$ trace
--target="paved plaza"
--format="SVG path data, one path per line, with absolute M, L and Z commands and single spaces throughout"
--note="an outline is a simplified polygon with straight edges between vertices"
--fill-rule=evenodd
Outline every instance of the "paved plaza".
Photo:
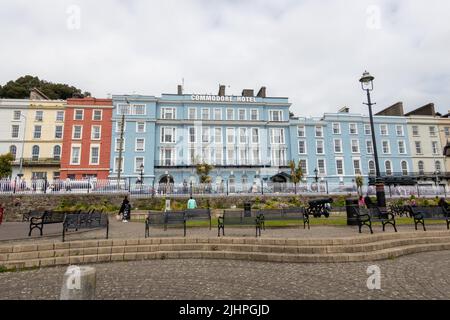
M 396 259 L 372 263 L 318 264 L 285 264 L 216 260 L 166 260 L 125 262 L 95 265 L 97 272 L 97 299 L 129 299 L 170 300 L 191 299 L 195 300 L 214 299 L 261 299 L 286 300 L 321 299 L 450 299 L 450 278 L 448 274 L 450 263 L 450 251 L 417 254 Z M 0 299 L 58 299 L 66 267 L 55 267 L 43 272 L 39 270 L 0 274 Z M 381 291 L 372 291 L 367 289 L 367 267 L 374 264 L 381 268 Z

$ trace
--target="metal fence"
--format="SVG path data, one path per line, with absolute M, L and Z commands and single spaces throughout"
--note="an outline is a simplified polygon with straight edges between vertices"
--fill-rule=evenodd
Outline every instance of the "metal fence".
M 266 181 L 253 184 L 244 184 L 240 183 L 232 184 L 226 182 L 206 184 L 186 183 L 174 184 L 132 183 L 130 179 L 122 179 L 119 184 L 117 180 L 99 180 L 95 179 L 87 180 L 36 180 L 28 181 L 17 179 L 11 180 L 0 180 L 0 194 L 105 194 L 126 193 L 133 197 L 193 196 L 195 195 L 212 196 L 264 195 L 356 195 L 358 191 L 355 184 L 332 184 L 327 182 L 294 184 L 290 183 L 274 183 Z M 413 186 L 385 186 L 385 193 L 388 198 L 397 198 L 414 196 L 419 197 L 447 197 L 449 191 L 446 186 L 425 185 L 415 185 Z M 376 195 L 376 189 L 372 186 L 366 186 L 362 188 L 363 194 Z

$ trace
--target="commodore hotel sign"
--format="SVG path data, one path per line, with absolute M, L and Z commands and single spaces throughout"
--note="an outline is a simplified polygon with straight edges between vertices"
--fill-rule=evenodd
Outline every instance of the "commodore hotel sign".
M 218 102 L 240 102 L 251 103 L 255 103 L 257 102 L 255 97 L 245 97 L 237 96 L 239 97 L 231 96 L 224 96 L 204 95 L 192 95 L 191 97 L 192 101 L 197 101 Z

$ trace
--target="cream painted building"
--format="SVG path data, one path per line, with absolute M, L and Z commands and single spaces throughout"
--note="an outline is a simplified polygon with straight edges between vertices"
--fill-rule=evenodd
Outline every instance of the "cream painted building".
M 450 111 L 449 114 L 444 116 L 438 120 L 438 124 L 440 137 L 442 146 L 444 146 L 445 150 L 450 150 L 450 120 L 449 115 L 450 117 Z M 450 154 L 446 155 L 445 156 L 445 151 L 443 153 L 445 157 L 444 164 L 445 169 L 446 173 L 450 173 L 450 159 L 448 159 L 450 155 Z

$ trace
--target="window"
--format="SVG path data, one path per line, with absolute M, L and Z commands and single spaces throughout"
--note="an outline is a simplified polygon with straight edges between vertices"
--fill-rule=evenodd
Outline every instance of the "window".
M 12 125 L 11 137 L 14 138 L 19 138 L 19 132 L 20 126 L 18 125 Z
M 135 151 L 138 152 L 144 152 L 145 150 L 145 138 L 137 138 L 135 144 Z
M 439 161 L 435 161 L 435 171 L 436 173 L 440 173 L 442 168 L 441 166 L 441 162 Z
M 131 115 L 131 106 L 127 104 L 118 104 L 117 109 L 117 114 L 120 115 Z
M 414 126 L 412 127 L 413 135 L 414 136 L 419 136 L 419 128 L 418 126 Z
M 44 180 L 46 177 L 46 172 L 32 172 L 32 179 L 37 180 Z
M 161 130 L 161 143 L 175 143 L 176 141 L 176 128 L 170 127 L 162 127 Z
M 92 140 L 100 140 L 101 138 L 101 126 L 92 126 L 91 137 Z
M 389 160 L 385 162 L 385 169 L 386 175 L 391 176 L 392 174 L 392 165 L 391 160 L 390 162 Z
M 239 140 L 240 144 L 246 144 L 247 142 L 247 129 L 245 128 L 239 128 Z
M 36 145 L 32 147 L 32 161 L 38 161 L 39 159 L 40 150 L 39 146 Z
M 55 139 L 62 139 L 63 137 L 63 126 L 57 125 L 55 128 Z
M 374 161 L 372 160 L 370 160 L 369 163 L 368 168 L 369 166 L 369 175 L 376 175 L 376 166 Z
M 122 121 L 120 120 L 119 119 L 116 123 L 116 133 L 120 133 L 121 131 Z M 123 129 L 125 133 L 126 130 L 126 120 L 123 125 Z
M 144 167 L 144 158 L 142 157 L 136 157 L 135 160 L 134 172 L 136 173 L 140 173 L 141 171 L 141 166 Z
M 397 125 L 396 128 L 397 136 L 404 136 L 404 129 L 402 125 Z
M 58 171 L 54 172 L 53 173 L 53 180 L 55 181 L 60 180 L 60 172 Z
M 99 163 L 99 155 L 100 147 L 97 145 L 91 145 L 90 154 L 90 165 L 98 165 Z
M 351 140 L 352 153 L 360 153 L 360 151 L 359 140 Z
M 194 127 L 190 127 L 189 130 L 189 143 L 196 143 L 197 139 L 196 141 L 196 128 Z
M 308 171 L 307 160 L 303 159 L 302 159 L 298 162 L 300 163 L 300 167 L 302 171 L 304 176 L 308 175 Z
M 61 146 L 57 145 L 55 147 L 54 145 L 53 152 L 53 159 L 56 160 L 61 160 Z
M 20 121 L 21 119 L 20 120 L 21 116 L 21 112 L 20 110 L 18 111 L 14 111 L 13 114 L 13 120 L 16 121 Z
M 233 128 L 227 128 L 227 143 L 230 144 L 234 144 L 235 142 L 235 129 Z
M 284 129 L 283 129 L 277 128 L 279 129 L 271 129 L 271 144 L 284 144 L 285 142 L 285 140 Z
M 235 155 L 234 148 L 227 148 L 227 165 L 235 165 Z
M 239 109 L 238 114 L 238 120 L 242 121 L 245 120 L 246 120 L 246 110 L 244 109 Z
M 402 161 L 401 163 L 402 175 L 404 176 L 408 176 L 408 165 L 406 161 Z
M 416 150 L 416 154 L 422 154 L 421 142 L 417 141 L 415 143 Z
M 15 145 L 11 145 L 13 146 L 10 146 L 9 151 L 12 156 L 13 156 L 13 160 L 15 161 L 16 160 L 17 152 L 17 147 Z
M 432 151 L 434 155 L 438 155 L 439 153 L 438 142 L 436 141 L 432 141 Z
M 137 122 L 136 125 L 136 132 L 139 133 L 145 133 L 146 131 L 146 123 L 144 122 Z
M 286 151 L 285 149 L 277 148 L 273 148 L 272 151 L 272 165 L 275 166 L 281 166 L 286 165 Z
M 354 174 L 358 176 L 358 175 L 362 175 L 361 167 L 361 163 L 360 159 L 353 159 Z
M 76 120 L 80 121 L 84 119 L 84 110 L 77 110 L 79 109 L 75 110 L 74 116 L 74 120 Z
M 175 165 L 175 150 L 172 148 L 161 148 L 161 161 L 162 165 L 167 166 L 171 166 Z
M 239 164 L 242 165 L 248 165 L 248 150 L 245 148 L 241 148 L 239 154 Z
M 222 144 L 223 141 L 222 136 L 222 128 L 215 128 L 214 142 L 217 144 Z
M 176 113 L 175 108 L 162 108 L 161 111 L 161 118 L 163 119 L 170 120 L 174 120 L 176 117 Z
M 36 111 L 35 116 L 35 121 L 40 122 L 44 121 L 43 120 L 43 111 Z
M 425 168 L 424 163 L 423 161 L 419 161 L 418 163 L 418 167 L 419 173 L 420 175 L 424 175 Z
M 270 121 L 274 122 L 278 122 L 283 121 L 283 112 L 280 110 L 272 110 L 269 112 L 270 120 Z
M 73 127 L 72 138 L 75 139 L 81 139 L 82 137 L 82 126 L 76 125 L 74 126 Z
M 259 165 L 261 164 L 260 157 L 260 152 L 258 148 L 256 148 L 252 150 L 253 164 L 254 165 Z
M 342 140 L 340 139 L 334 139 L 334 152 L 337 153 L 342 153 Z
M 56 121 L 61 122 L 65 121 L 64 120 L 64 111 L 57 111 L 56 116 Z
M 79 165 L 80 163 L 80 153 L 81 147 L 77 145 L 78 146 L 72 146 L 71 155 L 71 165 Z
M 42 126 L 38 125 L 40 126 L 34 126 L 34 139 L 39 139 L 41 138 L 42 130 Z
M 299 140 L 298 142 L 299 150 L 299 154 L 305 154 L 307 153 L 306 142 L 305 140 Z
M 214 120 L 218 121 L 222 120 L 222 110 L 220 109 L 215 109 L 214 112 Z
M 102 110 L 93 110 L 93 116 L 92 120 L 97 121 L 101 121 L 102 119 Z
M 380 134 L 383 136 L 387 136 L 389 134 L 388 130 L 388 126 L 386 124 L 382 124 L 381 126 L 380 124 Z
M 398 153 L 401 154 L 406 154 L 406 150 L 405 143 L 404 141 L 398 141 Z
M 325 175 L 326 173 L 325 160 L 323 159 L 318 159 L 318 173 L 322 175 Z
M 450 127 L 445 127 L 444 129 L 445 135 L 446 137 L 450 137 Z
M 341 175 L 340 176 L 344 175 L 344 166 L 343 159 L 336 159 L 336 171 L 337 175 Z
M 383 140 L 385 141 L 382 141 L 383 150 L 383 154 L 390 154 L 390 145 L 389 141 Z
M 258 121 L 259 119 L 259 111 L 256 109 L 252 109 L 250 114 L 251 116 L 251 120 L 254 121 Z
M 333 123 L 332 128 L 333 126 L 333 134 L 341 134 L 341 128 L 340 123 Z
M 197 112 L 196 108 L 189 108 L 188 111 L 188 119 L 191 120 L 196 120 L 197 118 Z
M 202 149 L 202 161 L 208 163 L 212 162 L 211 161 L 210 159 L 211 157 L 211 152 L 210 148 L 204 147 Z
M 366 140 L 366 151 L 368 154 L 372 154 L 374 153 L 373 144 L 371 140 Z
M 234 109 L 228 109 L 226 110 L 227 114 L 227 120 L 234 120 Z
M 371 129 L 371 128 L 370 124 L 366 124 L 365 123 L 364 128 L 365 135 L 370 135 L 372 134 Z
M 305 137 L 305 126 L 298 126 L 297 129 L 297 133 L 298 137 Z
M 120 172 L 123 173 L 124 169 L 124 158 L 122 157 L 119 165 L 119 158 L 117 157 L 115 158 L 114 167 L 114 172 L 118 172 L 119 170 L 119 166 L 120 168 Z
M 146 114 L 146 110 L 145 105 L 137 104 L 139 105 L 133 105 L 133 114 L 136 115 L 144 115 Z M 173 120 L 175 117 L 175 108 L 174 111 L 174 116 Z
M 116 152 L 120 152 L 120 146 L 121 140 L 120 138 L 116 138 L 115 143 L 115 150 Z M 125 138 L 123 138 L 122 149 L 123 152 L 125 149 Z
M 202 127 L 202 143 L 209 143 L 210 141 L 210 128 L 208 127 Z
M 260 142 L 259 137 L 259 129 L 257 128 L 252 128 L 252 143 L 254 144 L 258 144 Z
M 321 126 L 316 126 L 315 129 L 315 137 L 323 137 L 323 127 Z
M 210 109 L 208 109 L 204 108 L 203 110 L 202 108 L 201 119 L 204 120 L 209 120 L 210 118 Z
M 358 133 L 357 124 L 355 123 L 350 123 L 349 126 L 349 131 L 351 135 L 357 135 Z
M 436 127 L 432 126 L 430 126 L 429 129 L 430 135 L 431 137 L 435 137 L 436 135 Z
M 324 141 L 322 140 L 317 140 L 316 143 L 316 153 L 319 154 L 324 154 Z

